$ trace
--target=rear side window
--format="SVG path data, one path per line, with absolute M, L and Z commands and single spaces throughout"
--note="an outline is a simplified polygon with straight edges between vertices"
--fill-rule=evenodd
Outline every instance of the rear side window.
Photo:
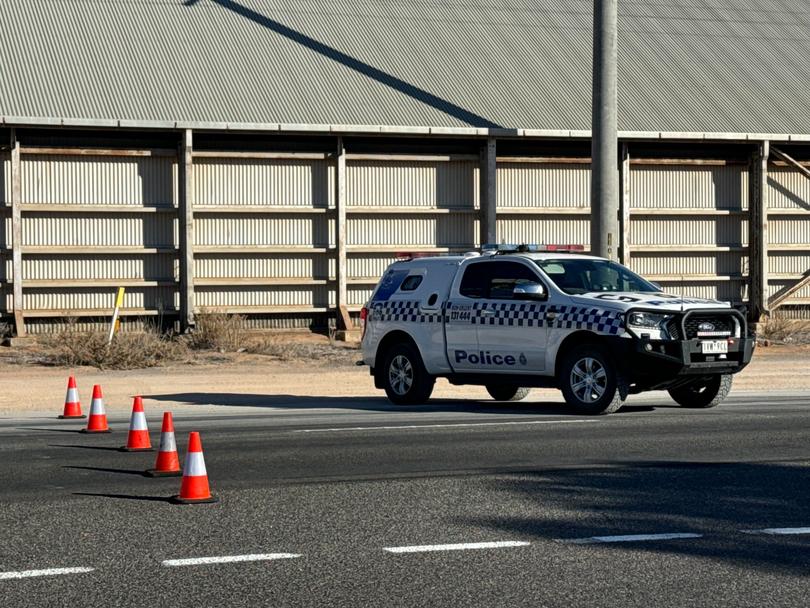
M 526 283 L 536 283 L 541 281 L 537 275 L 528 267 L 517 262 L 501 261 L 471 264 L 465 271 L 460 287 L 461 295 L 472 298 L 505 299 L 512 299 L 515 286 Z
M 422 275 L 411 275 L 406 278 L 402 283 L 400 287 L 400 291 L 415 291 L 419 286 L 422 282 L 423 278 Z

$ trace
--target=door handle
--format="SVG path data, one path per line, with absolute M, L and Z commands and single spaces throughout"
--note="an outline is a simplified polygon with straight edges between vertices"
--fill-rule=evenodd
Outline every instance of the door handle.
M 557 317 L 557 313 L 552 311 L 553 312 L 550 312 L 546 313 L 546 318 L 549 320 L 555 320 Z

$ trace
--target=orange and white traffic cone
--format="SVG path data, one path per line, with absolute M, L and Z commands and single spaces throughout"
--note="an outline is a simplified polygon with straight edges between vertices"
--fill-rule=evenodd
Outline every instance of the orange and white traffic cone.
M 81 431 L 87 433 L 107 433 L 111 432 L 108 426 L 106 414 L 104 407 L 102 393 L 100 385 L 94 385 L 90 412 L 87 427 Z
M 151 443 L 141 396 L 134 396 L 133 405 L 126 447 L 119 448 L 122 451 L 128 452 L 139 451 L 152 451 Z
M 70 375 L 68 382 L 68 386 L 64 405 L 63 414 L 58 417 L 61 419 L 66 419 L 85 418 L 81 411 L 81 405 L 78 390 L 74 376 Z
M 218 502 L 217 498 L 211 494 L 204 459 L 199 432 L 190 432 L 188 448 L 181 485 L 180 494 L 172 498 L 173 502 L 181 504 L 206 503 Z
M 171 412 L 164 412 L 160 443 L 155 468 L 147 470 L 145 474 L 151 477 L 162 477 L 179 476 L 183 474 L 180 468 L 179 458 L 176 446 L 173 421 Z

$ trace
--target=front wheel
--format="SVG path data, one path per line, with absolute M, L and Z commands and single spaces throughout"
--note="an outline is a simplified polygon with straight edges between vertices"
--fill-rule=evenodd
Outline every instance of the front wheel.
M 627 393 L 626 388 L 612 362 L 598 346 L 585 344 L 575 348 L 564 357 L 558 381 L 567 404 L 579 413 L 591 415 L 608 414 L 614 412 L 620 408 Z
M 723 374 L 701 379 L 684 386 L 668 390 L 670 395 L 680 406 L 688 408 L 709 408 L 714 407 L 723 401 L 731 390 L 732 374 Z
M 400 343 L 395 345 L 387 352 L 382 371 L 385 391 L 389 399 L 394 403 L 400 405 L 413 405 L 427 402 L 432 392 L 436 379 L 427 373 L 418 350 L 413 345 L 406 343 Z
M 524 399 L 529 393 L 530 389 L 526 387 L 520 387 L 509 385 L 486 385 L 486 389 L 490 396 L 497 401 L 518 401 Z

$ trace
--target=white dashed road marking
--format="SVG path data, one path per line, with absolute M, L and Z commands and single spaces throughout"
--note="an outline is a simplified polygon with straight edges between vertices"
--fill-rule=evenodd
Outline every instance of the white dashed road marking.
M 270 554 L 257 554 L 225 556 L 179 559 L 162 561 L 162 565 L 168 567 L 187 566 L 226 563 L 257 561 L 266 561 L 297 558 L 302 556 L 300 554 L 282 553 L 272 553 Z
M 51 576 L 71 574 L 78 574 L 92 572 L 95 568 L 83 567 L 75 567 L 71 568 L 57 568 L 11 572 L 4 572 L 0 573 L 0 580 L 19 579 L 32 577 Z
M 411 425 L 385 426 L 357 427 L 342 427 L 319 429 L 302 429 L 291 431 L 294 433 L 314 433 L 348 431 L 402 430 L 442 428 L 451 428 L 497 426 L 534 425 L 587 423 L 597 422 L 597 420 L 589 419 L 583 420 L 543 420 L 500 422 L 458 423 Z
M 797 528 L 769 528 L 754 530 L 741 530 L 740 532 L 748 534 L 778 535 L 795 535 L 810 534 L 810 527 L 801 527 Z
M 568 544 L 589 544 L 608 543 L 631 542 L 686 539 L 691 539 L 702 538 L 702 534 L 686 533 L 666 533 L 662 534 L 644 534 L 626 535 L 604 536 L 597 536 L 581 538 L 563 539 L 554 539 L 558 542 Z
M 387 552 L 399 554 L 408 553 L 434 552 L 441 551 L 451 551 L 500 548 L 517 547 L 529 546 L 530 542 L 520 541 L 499 541 L 495 542 L 462 543 L 456 544 L 428 545 L 415 546 L 385 547 L 383 550 Z

